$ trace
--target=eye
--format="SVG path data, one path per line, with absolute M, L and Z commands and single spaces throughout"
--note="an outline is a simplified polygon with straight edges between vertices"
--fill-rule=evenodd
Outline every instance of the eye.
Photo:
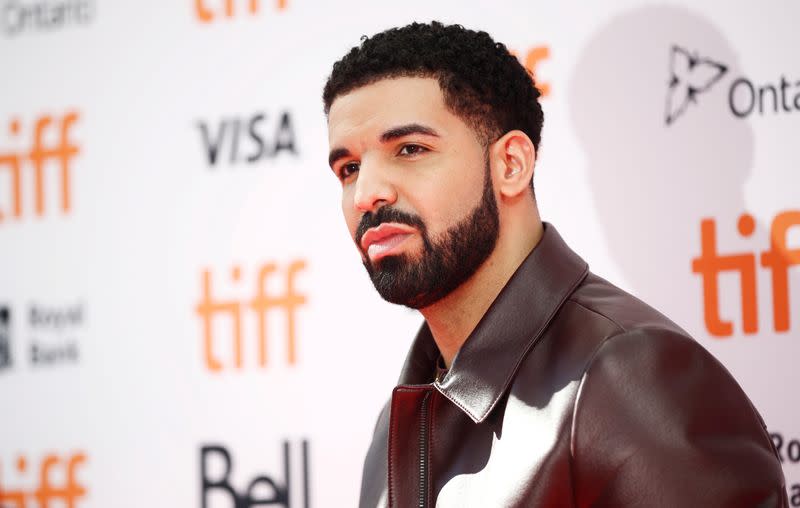
M 354 162 L 350 162 L 341 166 L 339 174 L 339 178 L 343 181 L 347 179 L 359 170 L 359 164 Z
M 420 145 L 414 144 L 407 144 L 402 146 L 398 154 L 398 155 L 409 156 L 417 155 L 428 151 L 428 149 Z

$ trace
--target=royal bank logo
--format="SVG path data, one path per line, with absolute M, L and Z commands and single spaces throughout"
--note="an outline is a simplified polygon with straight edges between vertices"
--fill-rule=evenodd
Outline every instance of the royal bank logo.
M 707 91 L 719 81 L 729 71 L 726 65 L 706 57 L 702 57 L 674 44 L 671 49 L 669 63 L 670 75 L 666 100 L 665 121 L 667 125 L 673 124 L 678 118 L 684 114 L 691 104 L 697 104 L 697 96 Z
M 10 367 L 12 363 L 11 346 L 11 313 L 9 308 L 5 306 L 0 306 L 0 370 L 5 369 Z
M 36 302 L 30 304 L 28 310 L 28 321 L 30 337 L 29 352 L 31 365 L 35 367 L 47 367 L 66 364 L 78 364 L 80 357 L 79 341 L 85 326 L 85 308 L 83 303 L 47 304 Z
M 27 360 L 33 368 L 40 368 L 78 364 L 80 357 L 80 340 L 83 334 L 85 323 L 85 309 L 83 303 L 55 304 L 51 303 L 31 302 L 27 308 L 27 312 L 18 313 L 16 333 L 27 341 Z M 0 306 L 0 370 L 7 369 L 13 365 L 12 340 L 12 312 L 9 306 Z

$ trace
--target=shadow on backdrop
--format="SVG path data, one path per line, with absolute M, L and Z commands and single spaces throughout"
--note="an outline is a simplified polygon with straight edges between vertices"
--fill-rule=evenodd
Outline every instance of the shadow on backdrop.
M 743 188 L 749 176 L 754 157 L 753 131 L 746 121 L 732 114 L 728 105 L 729 82 L 740 74 L 735 50 L 711 22 L 683 8 L 654 6 L 633 10 L 615 18 L 589 39 L 578 59 L 569 86 L 570 117 L 586 156 L 587 175 L 592 189 L 595 209 L 613 258 L 635 294 L 664 313 L 694 335 L 705 334 L 702 304 L 702 277 L 692 272 L 692 259 L 700 255 L 700 226 L 702 218 L 716 218 L 718 250 L 724 251 L 725 240 L 736 236 L 737 218 L 746 211 Z M 737 297 L 722 311 L 740 332 L 741 313 Z M 748 244 L 762 248 L 768 247 L 767 229 L 758 225 Z

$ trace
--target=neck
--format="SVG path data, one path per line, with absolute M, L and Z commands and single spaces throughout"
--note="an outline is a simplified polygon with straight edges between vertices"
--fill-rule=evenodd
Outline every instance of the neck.
M 543 226 L 534 207 L 532 212 L 526 209 L 528 220 L 505 222 L 519 226 L 501 229 L 496 246 L 493 252 L 475 273 L 464 283 L 445 297 L 432 305 L 421 310 L 446 365 L 449 369 L 453 358 L 521 263 L 538 243 L 543 233 Z

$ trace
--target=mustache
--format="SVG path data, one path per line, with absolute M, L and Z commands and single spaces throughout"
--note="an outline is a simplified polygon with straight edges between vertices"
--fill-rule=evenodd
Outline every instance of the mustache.
M 424 236 L 426 230 L 424 222 L 419 216 L 388 206 L 384 206 L 373 212 L 366 212 L 362 217 L 357 228 L 355 238 L 356 244 L 360 246 L 363 235 L 370 229 L 389 222 L 404 224 L 417 228 Z

